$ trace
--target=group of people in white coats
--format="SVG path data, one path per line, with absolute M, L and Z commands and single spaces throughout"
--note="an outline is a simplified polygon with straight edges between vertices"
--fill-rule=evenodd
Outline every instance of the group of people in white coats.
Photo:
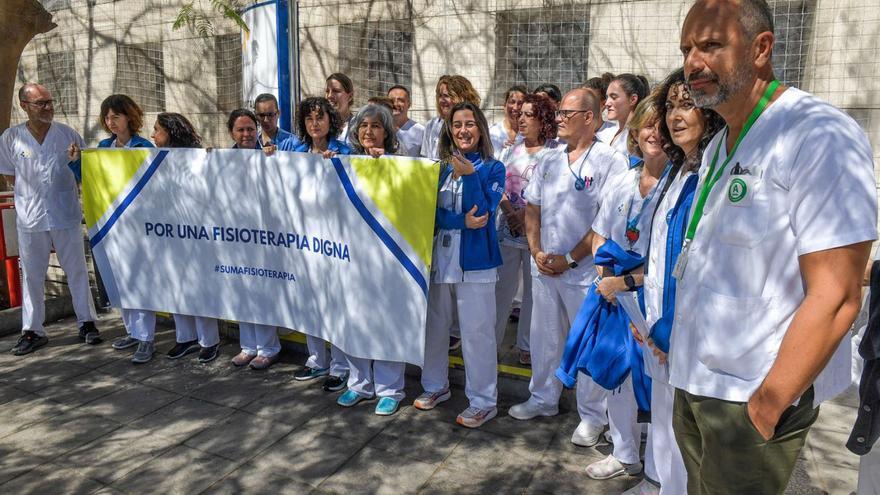
M 563 384 L 556 374 L 573 321 L 589 292 L 614 304 L 623 293 L 643 288 L 646 335 L 632 328 L 651 382 L 649 426 L 640 425 L 631 376 L 613 390 L 604 390 L 589 375 L 577 372 L 575 398 L 580 419 L 570 442 L 590 448 L 605 438 L 613 444 L 611 454 L 585 468 L 595 480 L 644 472 L 644 479 L 625 493 L 781 493 L 821 402 L 840 390 L 841 341 L 854 317 L 867 247 L 876 237 L 876 203 L 870 146 L 851 118 L 810 95 L 775 81 L 769 59 L 774 41 L 772 15 L 764 0 L 699 0 L 691 9 L 682 32 L 684 64 L 651 89 L 643 76 L 603 74 L 564 94 L 551 83 L 534 89 L 513 85 L 504 96 L 504 118 L 490 126 L 480 107 L 481 97 L 466 77 L 444 74 L 435 86 L 436 115 L 423 126 L 410 119 L 411 91 L 397 84 L 356 111 L 353 81 L 341 72 L 327 77 L 324 97 L 308 97 L 298 104 L 294 134 L 278 128 L 279 105 L 273 95 L 260 95 L 251 109 L 233 110 L 227 122 L 234 148 L 323 155 L 419 156 L 438 161 L 436 223 L 428 298 L 422 391 L 413 407 L 428 412 L 451 397 L 448 375 L 449 349 L 462 346 L 468 406 L 455 420 L 464 427 L 478 428 L 497 415 L 497 360 L 515 297 L 521 296 L 516 344 L 520 361 L 532 365 L 528 400 L 510 407 L 508 414 L 521 422 L 558 414 Z M 6 131 L 0 139 L 0 172 L 15 176 L 25 293 L 22 337 L 12 352 L 26 355 L 47 342 L 41 326 L 42 282 L 50 246 L 54 245 L 69 277 L 83 342 L 99 344 L 77 223 L 70 220 L 81 214 L 75 197 L 82 137 L 52 120 L 53 99 L 45 87 L 27 83 L 18 95 L 29 122 Z M 393 415 L 404 399 L 405 363 L 374 360 L 309 336 L 309 358 L 294 378 L 304 381 L 323 378 L 326 391 L 342 391 L 336 402 L 345 408 L 376 398 L 375 414 Z M 170 112 L 158 115 L 150 141 L 140 137 L 144 112 L 126 95 L 111 95 L 101 105 L 100 125 L 110 134 L 98 147 L 201 147 L 201 139 L 185 117 Z M 175 315 L 177 343 L 167 356 L 175 360 L 195 351 L 205 364 L 219 355 L 218 323 L 215 319 Z M 275 364 L 281 350 L 277 327 L 240 322 L 240 352 L 231 363 L 260 370 Z M 117 349 L 135 348 L 132 362 L 147 362 L 154 354 L 155 313 L 122 307 L 127 334 L 112 344 Z M 639 268 L 618 275 L 594 264 L 594 256 L 609 240 L 645 260 Z M 40 170 L 50 170 L 52 187 L 40 189 Z M 833 129 L 815 125 L 816 116 L 834 124 Z M 643 433 L 647 434 L 644 462 L 639 454 Z M 812 166 L 799 169 L 794 156 Z M 762 338 L 748 336 L 753 326 Z

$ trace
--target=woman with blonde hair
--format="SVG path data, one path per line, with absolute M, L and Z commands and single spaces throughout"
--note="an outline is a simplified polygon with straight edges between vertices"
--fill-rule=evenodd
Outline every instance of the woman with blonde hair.
M 423 157 L 439 161 L 439 153 L 438 144 L 441 130 L 451 108 L 458 103 L 467 102 L 479 107 L 481 100 L 479 95 L 469 80 L 461 75 L 443 75 L 438 81 L 435 91 L 435 100 L 437 115 L 426 124 L 421 151 Z

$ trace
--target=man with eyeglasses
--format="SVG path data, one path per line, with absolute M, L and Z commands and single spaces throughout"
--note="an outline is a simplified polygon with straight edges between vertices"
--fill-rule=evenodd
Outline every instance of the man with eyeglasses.
M 15 355 L 27 354 L 45 345 L 48 341 L 43 325 L 45 317 L 44 298 L 44 285 L 49 263 L 50 252 L 53 247 L 66 276 L 79 326 L 79 338 L 87 344 L 97 344 L 101 342 L 100 334 L 94 324 L 96 317 L 90 290 L 81 225 L 82 217 L 75 178 L 68 165 L 68 150 L 71 146 L 84 147 L 84 141 L 78 133 L 66 125 L 54 122 L 54 101 L 49 91 L 41 85 L 28 83 L 21 87 L 18 94 L 20 105 L 29 118 L 25 123 L 8 128 L 0 137 L 0 174 L 12 176 L 6 179 L 14 185 L 14 196 L 22 277 L 22 335 L 11 351 Z
M 296 140 L 288 145 L 291 149 L 297 145 L 299 140 L 295 135 L 278 127 L 278 121 L 280 112 L 277 100 L 274 95 L 268 93 L 264 93 L 257 96 L 255 100 L 254 107 L 255 113 L 259 121 L 261 130 L 260 139 L 260 143 L 263 148 L 272 147 L 278 147 L 284 142 L 291 139 Z
M 531 395 L 528 400 L 510 408 L 509 414 L 516 419 L 527 420 L 539 416 L 557 415 L 562 384 L 554 373 L 561 359 L 568 331 L 597 273 L 591 256 L 593 235 L 590 227 L 598 211 L 604 192 L 615 176 L 627 172 L 627 160 L 606 144 L 595 140 L 595 115 L 599 114 L 598 98 L 589 89 L 577 88 L 566 94 L 556 112 L 558 135 L 567 143 L 549 151 L 556 153 L 556 158 L 542 161 L 522 195 L 526 200 L 526 230 L 530 252 L 533 258 L 532 273 L 533 299 L 531 337 L 532 377 L 529 387 Z M 572 443 L 583 446 L 596 445 L 605 423 L 604 391 L 587 376 L 580 373 L 577 385 L 577 401 L 581 422 L 572 437 Z

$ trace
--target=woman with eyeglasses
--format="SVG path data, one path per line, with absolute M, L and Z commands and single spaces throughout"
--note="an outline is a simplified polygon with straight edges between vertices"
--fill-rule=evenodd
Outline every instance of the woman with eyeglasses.
M 621 153 L 628 157 L 629 153 L 628 144 L 627 122 L 631 113 L 635 109 L 639 102 L 647 96 L 649 91 L 649 85 L 647 80 L 644 76 L 625 73 L 616 76 L 608 86 L 605 104 L 606 120 L 617 123 L 617 131 L 612 135 L 608 144 Z
M 533 94 L 524 95 L 516 129 L 523 138 L 520 142 L 506 149 L 501 158 L 506 169 L 505 192 L 500 203 L 497 223 L 498 237 L 504 263 L 499 269 L 499 280 L 496 286 L 496 314 L 495 335 L 498 346 L 502 344 L 507 324 L 507 317 L 518 288 L 522 283 L 522 301 L 517 329 L 516 347 L 519 363 L 526 365 L 531 363 L 529 337 L 532 304 L 531 289 L 531 257 L 525 230 L 525 200 L 522 193 L 542 160 L 548 159 L 550 155 L 547 151 L 556 147 L 555 141 L 557 126 L 555 115 L 555 106 L 549 98 Z
M 469 407 L 457 416 L 456 423 L 469 428 L 477 428 L 497 415 L 497 351 L 494 331 L 495 317 L 493 304 L 498 265 L 502 263 L 494 221 L 495 211 L 504 191 L 504 166 L 492 157 L 493 152 L 486 120 L 478 106 L 464 102 L 451 107 L 440 138 L 441 173 L 439 183 L 435 234 L 425 342 L 425 355 L 421 381 L 424 391 L 413 403 L 418 410 L 430 410 L 451 397 L 448 380 L 448 354 L 446 346 L 454 315 L 457 311 L 462 338 L 462 348 L 466 379 L 465 393 L 469 401 Z

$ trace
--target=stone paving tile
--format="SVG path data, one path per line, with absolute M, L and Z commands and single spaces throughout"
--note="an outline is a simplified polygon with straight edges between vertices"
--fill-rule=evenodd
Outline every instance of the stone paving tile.
M 129 424 L 132 427 L 150 431 L 155 434 L 182 441 L 202 430 L 211 427 L 234 412 L 235 410 L 187 397 L 172 402 Z
M 133 384 L 126 388 L 99 398 L 80 407 L 80 411 L 101 415 L 122 423 L 127 423 L 144 416 L 180 398 L 179 395 L 143 385 Z
M 337 471 L 343 464 L 363 447 L 365 442 L 350 438 L 341 438 L 329 435 L 318 429 L 310 429 L 303 427 L 292 432 L 251 460 L 250 464 L 263 471 L 283 473 L 288 477 L 315 487 Z
M 0 443 L 0 459 L 3 459 L 0 463 L 0 485 L 12 479 L 32 470 L 48 461 L 46 456 L 37 454 L 33 454 L 17 449 L 13 446 L 11 446 Z
M 245 412 L 238 411 L 188 439 L 185 445 L 234 461 L 242 461 L 267 448 L 293 430 L 292 426 Z
M 327 411 L 339 408 L 335 402 L 339 394 L 326 392 L 322 390 L 319 382 L 290 384 L 263 396 L 242 408 L 248 412 L 296 427 Z
M 314 489 L 311 485 L 286 477 L 283 472 L 262 470 L 251 464 L 245 464 L 202 493 L 206 495 L 237 495 L 245 493 L 263 493 L 285 495 L 303 495 L 311 493 Z
M 858 482 L 858 469 L 853 469 L 843 468 L 839 466 L 817 462 L 816 465 L 817 469 L 816 476 L 821 481 L 826 493 L 835 495 L 840 494 L 855 494 Z
M 271 379 L 265 375 L 260 375 L 252 373 L 244 374 L 234 373 L 208 381 L 201 386 L 189 392 L 189 396 L 227 407 L 240 408 L 246 406 L 264 395 L 275 391 L 279 387 L 275 380 Z
M 162 370 L 142 380 L 141 383 L 168 391 L 183 395 L 187 394 L 215 380 L 222 379 L 232 372 L 224 363 L 216 362 L 202 364 L 187 357 L 181 359 L 176 366 Z M 157 357 L 156 359 L 163 359 L 167 361 L 166 357 Z
M 378 495 L 392 495 L 414 493 L 422 486 L 437 469 L 437 465 L 388 455 L 384 452 L 367 446 L 345 463 L 331 476 L 319 485 L 319 491 L 346 495 L 352 493 L 368 493 Z
M 144 430 L 125 426 L 71 452 L 56 461 L 76 470 L 79 474 L 108 484 L 128 474 L 142 465 L 174 446 L 178 441 Z
M 92 371 L 65 382 L 38 390 L 36 394 L 52 401 L 71 407 L 75 407 L 87 403 L 104 396 L 125 389 L 129 384 L 119 379 L 96 371 Z
M 0 413 L 0 439 L 33 424 L 40 422 L 61 414 L 70 408 L 31 394 L 26 395 L 2 405 L 2 413 Z
M 365 443 L 375 436 L 382 430 L 397 419 L 397 415 L 391 416 L 379 416 L 374 413 L 376 401 L 363 401 L 353 407 L 347 408 L 335 405 L 325 409 L 320 415 L 315 415 L 304 424 L 303 428 L 321 431 L 330 435 L 338 437 L 344 437 L 353 441 Z
M 435 417 L 434 411 L 420 411 L 414 408 L 398 413 L 398 419 L 386 427 L 370 442 L 370 446 L 380 449 L 392 454 L 392 458 L 400 456 L 432 464 L 444 461 L 467 434 L 470 430 L 448 420 L 441 420 Z
M 119 428 L 119 423 L 106 418 L 77 411 L 70 411 L 30 426 L 4 438 L 3 442 L 10 446 L 40 455 L 47 454 L 54 458 L 58 457 L 71 450 L 77 448 Z
M 796 464 L 788 486 L 784 495 L 822 495 L 827 493 L 820 481 L 814 477 L 817 475 L 815 464 L 811 460 L 800 458 Z
M 56 361 L 36 360 L 29 360 L 25 365 L 12 371 L 0 374 L 0 382 L 12 385 L 25 391 L 32 392 L 60 383 L 64 382 L 90 371 L 90 369 L 76 364 Z
M 238 465 L 227 460 L 185 446 L 179 445 L 146 463 L 127 476 L 114 482 L 111 486 L 122 491 L 132 493 L 154 493 L 187 495 L 201 492 L 218 480 L 234 470 Z
M 44 464 L 31 471 L 5 483 L 0 486 L 0 492 L 10 494 L 22 495 L 27 494 L 41 495 L 52 494 L 87 494 L 97 491 L 105 486 L 94 480 L 81 476 L 71 469 L 67 469 L 62 466 L 51 464 Z
M 29 393 L 23 390 L 16 388 L 11 385 L 0 385 L 0 405 L 4 404 L 13 400 L 29 395 Z

